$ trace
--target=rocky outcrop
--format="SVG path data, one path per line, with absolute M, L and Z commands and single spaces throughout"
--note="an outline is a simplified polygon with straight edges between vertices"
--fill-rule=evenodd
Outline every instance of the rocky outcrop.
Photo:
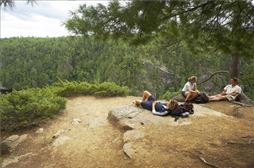
M 58 137 L 53 141 L 52 145 L 53 147 L 57 147 L 64 144 L 66 141 L 71 140 L 71 138 L 65 135 L 62 135 Z
M 74 118 L 71 123 L 73 125 L 77 125 L 81 123 L 82 121 L 78 118 Z
M 16 163 L 25 158 L 33 156 L 35 156 L 38 154 L 34 154 L 31 152 L 29 153 L 27 153 L 23 155 L 12 157 L 14 158 L 8 158 L 3 161 L 1 166 L 3 167 L 1 168 L 4 168 L 11 164 Z
M 144 138 L 145 134 L 141 131 L 137 130 L 131 130 L 129 131 L 128 131 L 124 134 L 123 139 L 123 140 L 125 143 L 138 140 Z
M 175 126 L 190 125 L 192 121 L 188 118 L 183 118 L 179 120 L 175 121 L 174 117 L 166 116 L 163 117 L 154 115 L 149 111 L 136 107 L 132 105 L 123 105 L 125 106 L 120 106 L 113 109 L 108 113 L 108 120 L 114 125 L 118 128 L 124 131 L 123 138 L 123 151 L 128 158 L 134 159 L 138 152 L 143 150 L 141 146 L 137 146 L 136 143 L 144 140 L 146 133 L 142 131 L 142 128 L 148 125 L 157 126 L 161 127 L 162 126 Z M 190 117 L 204 117 L 209 116 L 224 117 L 227 116 L 221 113 L 199 105 L 194 104 L 194 114 Z
M 29 135 L 25 134 L 20 136 L 18 135 L 13 135 L 7 138 L 3 141 L 1 143 L 1 154 L 7 154 L 13 151 L 13 149 L 14 151 L 16 147 L 23 142 L 29 137 L 27 136 Z
M 56 139 L 57 138 L 65 132 L 65 130 L 63 129 L 61 129 L 57 131 L 52 137 L 52 138 Z
M 34 133 L 38 134 L 42 134 L 44 131 L 44 129 L 42 128 L 40 128 Z
M 132 118 L 135 118 L 135 116 L 142 112 L 141 110 L 137 108 L 132 106 L 127 105 L 125 106 L 120 106 L 113 109 L 109 112 L 108 116 L 108 120 L 113 124 L 118 125 L 116 126 L 124 130 L 131 130 L 135 128 L 134 124 L 136 123 L 131 121 Z
M 160 116 L 153 115 L 150 111 L 146 110 L 130 105 L 126 105 L 124 106 L 120 106 L 113 109 L 108 113 L 108 119 L 112 124 L 125 131 L 130 130 L 137 129 L 142 127 L 146 125 L 150 125 L 151 124 L 160 126 L 161 125 L 172 125 L 172 126 L 189 124 L 189 123 L 188 119 L 184 119 L 184 118 L 176 122 L 174 118 L 173 117 L 165 116 L 164 117 Z M 205 107 L 200 107 L 203 108 Z
M 161 65 L 157 65 L 148 61 L 144 61 L 143 66 L 144 64 L 144 70 L 145 68 L 147 72 L 157 72 L 159 79 L 160 80 L 165 84 L 163 85 L 170 85 L 175 77 L 173 73 L 168 71 L 168 70 L 165 66 Z

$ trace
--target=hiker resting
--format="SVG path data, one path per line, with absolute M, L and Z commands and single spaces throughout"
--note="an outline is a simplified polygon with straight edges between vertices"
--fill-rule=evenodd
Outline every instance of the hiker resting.
M 240 86 L 238 86 L 238 80 L 237 78 L 234 78 L 230 79 L 230 84 L 225 87 L 223 91 L 219 94 L 211 96 L 209 96 L 209 101 L 214 101 L 227 100 L 231 101 L 235 100 L 238 95 L 241 94 L 242 90 Z
M 192 76 L 188 78 L 188 81 L 184 86 L 181 92 L 182 96 L 185 98 L 185 102 L 193 100 L 198 96 L 199 92 L 197 89 L 197 83 L 196 85 L 197 79 L 197 77 L 196 76 Z
M 169 114 L 170 110 L 174 109 L 177 104 L 177 102 L 173 100 L 167 101 L 169 102 L 163 103 L 155 100 L 157 99 L 149 92 L 144 90 L 142 100 L 135 100 L 133 103 L 137 106 L 141 106 L 141 107 L 150 111 L 152 111 L 153 114 L 163 116 Z

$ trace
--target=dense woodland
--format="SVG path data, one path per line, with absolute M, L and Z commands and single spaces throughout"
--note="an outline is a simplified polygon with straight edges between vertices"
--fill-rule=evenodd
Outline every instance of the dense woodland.
M 179 91 L 186 81 L 187 77 L 191 75 L 197 75 L 200 82 L 208 78 L 214 72 L 223 70 L 227 71 L 230 65 L 231 57 L 228 57 L 219 51 L 213 48 L 208 48 L 204 49 L 195 47 L 195 49 L 184 42 L 161 37 L 142 45 L 131 44 L 125 41 L 113 39 L 103 40 L 92 37 L 78 37 L 44 38 L 17 38 L 1 39 L 0 44 L 1 69 L 0 76 L 1 82 L 3 86 L 13 88 L 17 90 L 33 87 L 42 87 L 59 81 L 59 80 L 95 82 L 114 82 L 120 85 L 127 86 L 131 89 L 131 94 L 138 95 L 145 89 L 150 90 L 158 96 L 162 95 L 166 91 L 174 92 Z M 242 61 L 241 77 L 240 83 L 247 95 L 253 98 L 254 73 L 253 72 L 254 59 L 250 57 L 245 57 Z M 219 73 L 214 76 L 207 82 L 200 85 L 198 89 L 209 92 L 218 92 L 228 81 L 229 77 L 229 73 Z
M 208 81 L 199 85 L 199 89 L 209 92 L 219 92 L 228 81 L 230 77 L 238 77 L 241 85 L 248 96 L 254 98 L 254 92 L 252 88 L 254 84 L 254 76 L 253 69 L 254 61 L 253 57 L 254 49 L 254 6 L 252 0 L 201 1 L 197 0 L 143 1 L 135 0 L 124 2 L 113 0 L 106 6 L 100 4 L 96 6 L 80 5 L 77 11 L 72 11 L 70 17 L 64 24 L 65 28 L 78 36 L 55 38 L 19 38 L 1 39 L 0 51 L 1 63 L 0 80 L 3 86 L 18 90 L 31 87 L 41 87 L 61 80 L 74 81 L 101 82 L 107 81 L 130 87 L 131 94 L 138 95 L 144 88 L 159 96 L 168 91 L 172 92 L 179 91 L 189 75 L 197 75 L 200 83 L 218 70 L 224 73 L 217 73 Z M 11 0 L 6 0 L 0 3 L 5 7 L 13 7 L 15 3 Z M 37 2 L 32 0 L 27 2 Z

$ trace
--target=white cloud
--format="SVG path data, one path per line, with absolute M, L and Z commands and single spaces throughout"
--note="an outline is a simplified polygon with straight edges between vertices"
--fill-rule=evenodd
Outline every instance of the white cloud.
M 110 1 L 37 1 L 34 6 L 29 5 L 24 1 L 16 1 L 13 9 L 6 8 L 2 10 L 1 27 L 1 38 L 16 37 L 26 37 L 30 36 L 39 37 L 51 37 L 66 36 L 71 34 L 65 29 L 66 28 L 62 25 L 65 20 L 69 18 L 71 11 L 78 9 L 79 5 L 83 4 L 90 5 L 96 5 L 99 3 L 106 5 Z

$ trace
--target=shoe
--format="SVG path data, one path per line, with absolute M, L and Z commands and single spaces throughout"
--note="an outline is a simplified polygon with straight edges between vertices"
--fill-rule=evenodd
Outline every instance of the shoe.
M 183 117 L 187 117 L 191 114 L 189 112 L 185 112 L 180 115 Z

